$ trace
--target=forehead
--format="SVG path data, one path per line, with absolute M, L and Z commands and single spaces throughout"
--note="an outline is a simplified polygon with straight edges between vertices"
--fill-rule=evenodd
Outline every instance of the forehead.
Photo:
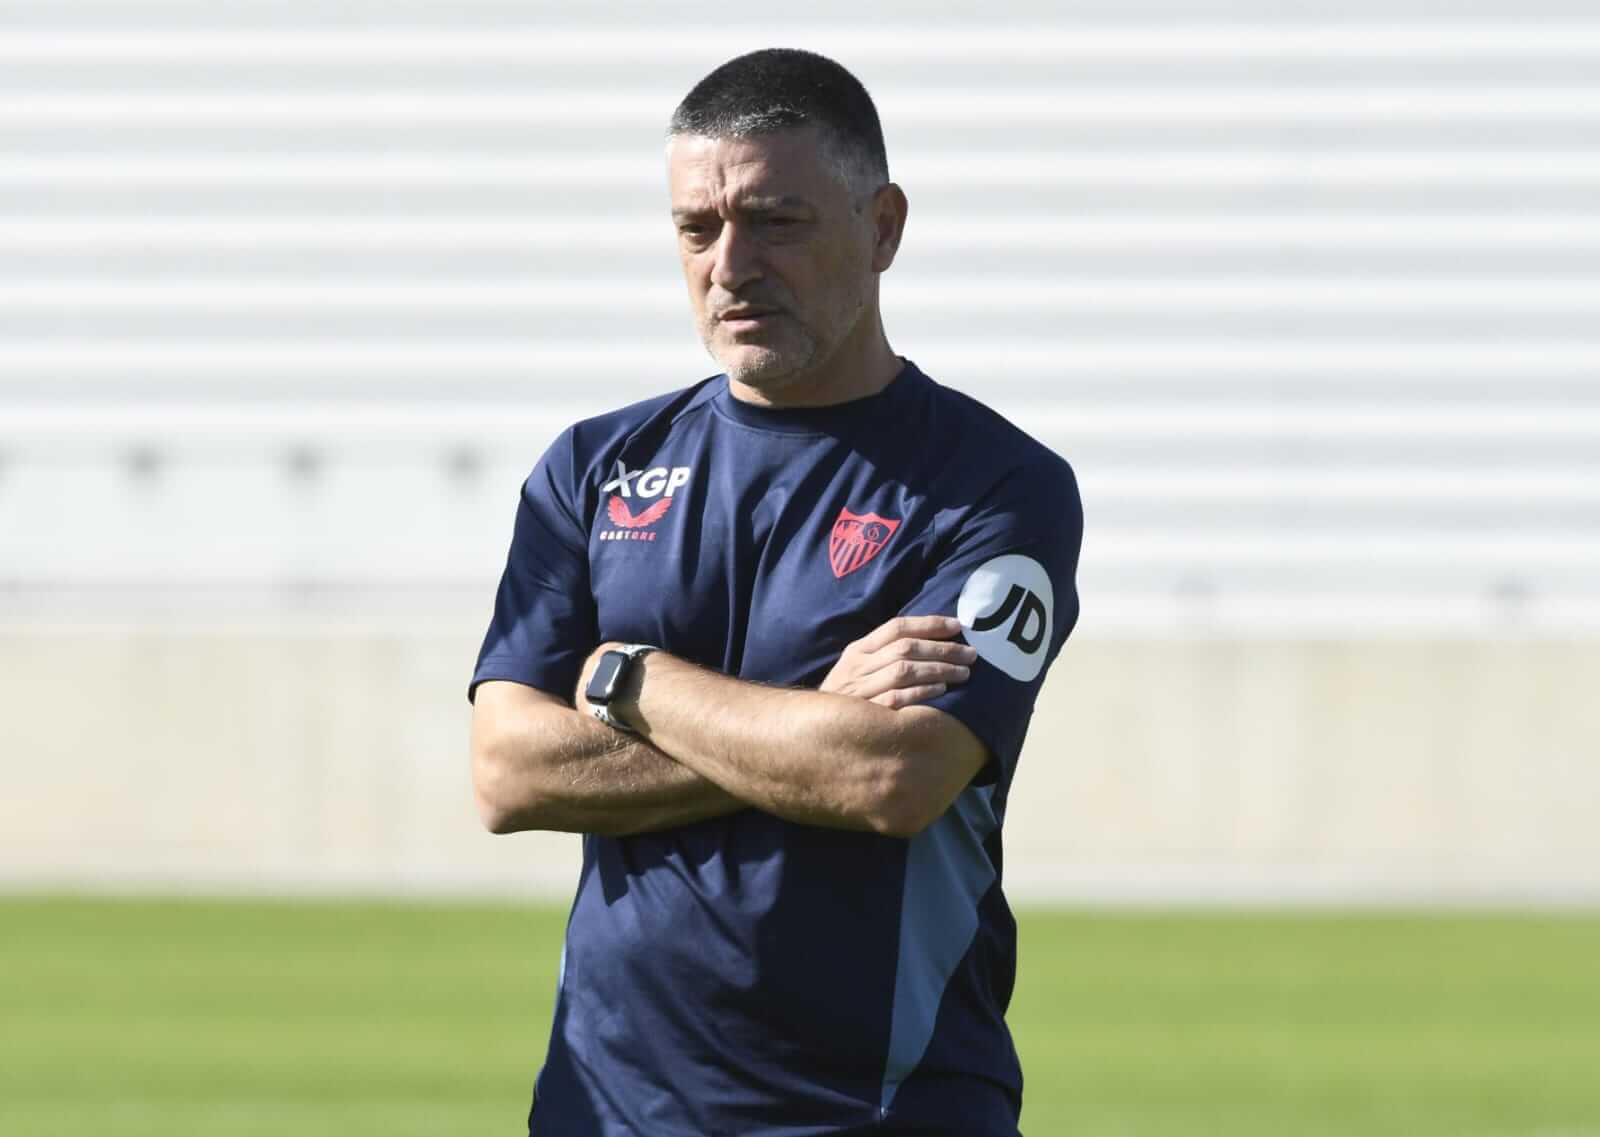
M 801 199 L 815 203 L 843 190 L 838 174 L 812 126 L 740 138 L 715 138 L 698 135 L 674 135 L 668 146 L 668 170 L 673 209 L 729 207 L 750 200 Z

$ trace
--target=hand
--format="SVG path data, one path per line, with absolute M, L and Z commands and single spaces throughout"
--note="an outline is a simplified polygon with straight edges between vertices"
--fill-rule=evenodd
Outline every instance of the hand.
M 895 617 L 847 647 L 821 684 L 820 691 L 856 696 L 892 708 L 904 707 L 942 695 L 950 685 L 966 681 L 978 652 L 971 646 L 953 640 L 962 631 L 958 619 L 945 616 Z

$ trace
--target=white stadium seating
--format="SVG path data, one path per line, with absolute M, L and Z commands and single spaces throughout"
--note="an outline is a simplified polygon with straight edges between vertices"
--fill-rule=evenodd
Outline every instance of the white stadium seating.
M 914 203 L 903 257 L 884 283 L 892 341 L 939 378 L 990 400 L 1074 461 L 1089 513 L 1083 576 L 1086 631 L 1164 630 L 1190 622 L 1257 633 L 1400 626 L 1473 632 L 1600 627 L 1600 21 L 1440 23 L 1353 11 L 1335 25 L 1266 18 L 1268 6 L 1224 6 L 1190 20 L 1051 20 L 1048 5 L 1023 5 L 1007 23 L 851 26 L 841 5 L 804 28 L 616 21 L 575 6 L 520 22 L 504 4 L 453 9 L 449 27 L 402 7 L 378 26 L 304 4 L 225 21 L 191 5 L 153 5 L 141 21 L 94 5 L 0 24 L 0 511 L 0 576 L 17 596 L 35 591 L 362 581 L 469 589 L 493 577 L 518 478 L 570 417 L 690 381 L 714 369 L 694 342 L 665 215 L 659 136 L 675 97 L 720 57 L 767 42 L 797 42 L 835 53 L 861 73 L 882 105 L 894 171 Z

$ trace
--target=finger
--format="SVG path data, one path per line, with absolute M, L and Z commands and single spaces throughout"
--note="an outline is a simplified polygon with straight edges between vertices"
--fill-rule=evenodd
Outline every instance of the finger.
M 880 705 L 896 709 L 932 699 L 944 694 L 947 688 L 944 684 L 931 684 L 890 690 L 874 697 L 870 700 Z
M 977 659 L 977 649 L 962 641 L 950 640 L 903 639 L 891 643 L 875 653 L 867 653 L 860 658 L 868 671 L 879 665 L 876 660 L 925 659 L 970 664 Z
M 885 691 L 937 683 L 946 684 L 965 682 L 970 676 L 970 669 L 964 665 L 934 661 L 918 661 L 898 660 L 865 675 L 857 676 L 854 683 L 855 693 L 862 697 L 871 698 Z
M 896 640 L 909 638 L 950 639 L 960 633 L 961 628 L 958 619 L 950 616 L 929 615 L 925 616 L 900 616 L 887 621 L 857 642 L 866 651 L 876 651 Z
M 851 662 L 851 671 L 856 682 L 885 671 L 905 671 L 905 665 L 931 666 L 958 665 L 964 669 L 975 663 L 978 654 L 969 645 L 936 641 L 897 641 L 879 652 L 859 655 Z M 944 681 L 948 676 L 941 674 L 933 677 L 938 681 Z M 926 644 L 924 648 L 914 644 Z

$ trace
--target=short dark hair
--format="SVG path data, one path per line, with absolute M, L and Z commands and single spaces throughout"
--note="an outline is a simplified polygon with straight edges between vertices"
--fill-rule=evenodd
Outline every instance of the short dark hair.
M 862 173 L 885 181 L 889 178 L 886 151 L 878 113 L 865 87 L 847 69 L 827 57 L 800 49 L 770 48 L 742 55 L 722 64 L 698 82 L 673 112 L 667 135 L 693 134 L 714 138 L 745 137 L 810 125 L 818 127 L 843 162 Z

